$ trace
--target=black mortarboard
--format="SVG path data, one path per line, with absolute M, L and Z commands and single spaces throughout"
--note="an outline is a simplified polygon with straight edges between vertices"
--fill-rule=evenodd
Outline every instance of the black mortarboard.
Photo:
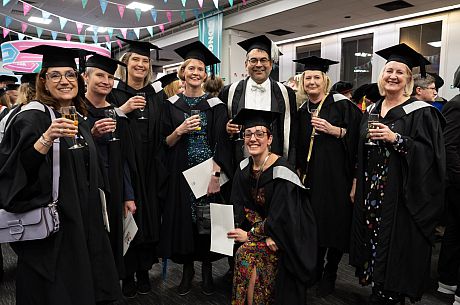
M 437 73 L 427 72 L 427 74 L 431 75 L 435 80 L 435 85 L 437 92 L 438 90 L 438 89 L 442 87 L 444 85 L 444 81 Z
M 422 77 L 426 77 L 426 67 L 424 66 L 431 64 L 431 62 L 427 60 L 424 56 L 408 46 L 404 43 L 403 43 L 381 50 L 377 51 L 376 54 L 382 57 L 388 61 L 386 62 L 395 61 L 400 62 L 405 64 L 411 69 L 420 66 L 420 73 Z
M 178 79 L 177 73 L 169 73 L 171 74 L 167 74 L 156 80 L 161 82 L 163 88 L 164 88 L 171 83 Z
M 259 36 L 253 37 L 238 43 L 237 44 L 241 47 L 248 53 L 252 50 L 254 49 L 258 49 L 266 51 L 269 55 L 273 61 L 278 62 L 278 57 L 282 55 L 283 55 L 278 48 L 274 42 L 266 36 L 265 35 L 261 35 Z
M 196 41 L 176 49 L 174 51 L 185 60 L 190 59 L 196 59 L 201 61 L 207 66 L 216 64 L 221 62 L 201 41 Z
M 362 99 L 365 95 L 366 94 L 365 92 L 368 86 L 370 86 L 370 84 L 364 84 L 360 86 L 355 90 L 354 91 L 352 95 L 352 100 L 356 103 L 360 103 Z
M 158 73 L 164 72 L 163 71 L 163 66 L 161 65 L 152 64 L 152 71 Z
M 311 57 L 307 57 L 294 60 L 292 61 L 299 63 L 304 64 L 304 71 L 309 70 L 321 71 L 325 73 L 327 73 L 329 69 L 329 66 L 332 65 L 339 63 L 338 61 L 334 61 L 327 59 L 322 58 L 315 56 L 309 56 Z
M 368 84 L 364 91 L 364 95 L 365 95 L 367 99 L 374 103 L 378 101 L 383 98 L 380 94 L 379 90 L 378 85 L 377 83 L 370 83 L 372 84 Z
M 251 109 L 243 108 L 238 113 L 232 120 L 232 124 L 243 125 L 245 129 L 250 128 L 256 126 L 264 126 L 270 130 L 272 130 L 271 125 L 280 115 L 280 113 L 276 112 L 260 110 Z
M 5 88 L 7 89 L 5 90 L 17 90 L 19 88 L 20 84 L 13 83 L 15 84 L 7 84 Z
M 339 93 L 346 93 L 352 90 L 353 86 L 353 84 L 349 82 L 343 81 L 338 81 L 331 87 L 331 91 L 335 91 Z
M 18 79 L 16 77 L 8 75 L 0 75 L 0 82 L 16 82 Z
M 36 81 L 37 73 L 23 73 L 19 74 L 18 72 L 18 75 L 21 75 L 21 80 L 20 78 L 21 84 L 23 84 L 28 83 L 33 85 L 34 86 Z
M 126 67 L 126 64 L 120 61 L 111 58 L 106 56 L 98 55 L 100 54 L 96 54 L 92 56 L 87 60 L 86 67 L 93 67 L 98 68 L 112 75 L 114 74 L 117 69 L 118 65 L 120 65 Z
M 38 46 L 32 47 L 22 51 L 27 53 L 43 55 L 42 64 L 42 68 L 57 67 L 71 67 L 76 69 L 76 65 L 75 58 L 79 58 L 79 71 L 83 73 L 85 66 L 86 56 L 96 53 L 86 50 L 77 48 L 64 48 L 55 46 L 47 45 L 40 45 Z
M 116 36 L 118 39 L 128 44 L 128 51 L 131 52 L 136 53 L 140 55 L 146 56 L 150 58 L 150 50 L 154 48 L 157 52 L 157 59 L 159 56 L 158 50 L 162 50 L 159 47 L 149 42 L 126 39 L 122 38 L 123 37 Z
M 0 88 L 0 97 L 2 97 L 6 92 L 6 88 Z

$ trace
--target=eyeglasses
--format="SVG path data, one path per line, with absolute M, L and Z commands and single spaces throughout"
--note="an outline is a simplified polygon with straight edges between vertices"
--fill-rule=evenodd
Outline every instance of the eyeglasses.
M 269 59 L 264 57 L 264 58 L 259 59 L 257 58 L 252 58 L 248 59 L 248 61 L 251 65 L 255 65 L 259 62 L 263 65 L 265 65 L 269 63 L 270 61 Z
M 256 132 L 252 132 L 248 130 L 244 132 L 244 139 L 248 140 L 252 138 L 253 135 L 255 135 L 256 139 L 263 139 L 265 134 L 268 134 L 268 132 L 266 132 L 259 130 L 254 131 Z
M 76 81 L 77 79 L 77 72 L 75 71 L 68 71 L 64 73 L 66 74 L 61 74 L 58 72 L 54 72 L 46 73 L 46 75 L 52 82 L 56 83 L 60 82 L 63 76 L 70 82 Z
M 436 87 L 424 87 L 426 88 L 422 88 L 425 89 L 432 90 L 433 91 L 437 90 Z

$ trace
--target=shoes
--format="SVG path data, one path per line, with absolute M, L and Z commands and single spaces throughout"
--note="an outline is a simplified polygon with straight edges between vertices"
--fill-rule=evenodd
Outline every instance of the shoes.
M 455 296 L 455 300 L 453 304 L 454 305 L 460 305 L 460 296 L 456 295 Z
M 391 300 L 383 298 L 373 293 L 369 298 L 367 305 L 395 305 L 399 304 L 400 305 L 404 305 L 405 303 L 405 299 L 406 298 L 402 297 L 398 299 L 393 299 Z
M 212 263 L 210 262 L 203 262 L 202 265 L 202 290 L 203 294 L 208 295 L 208 296 L 214 294 L 215 290 L 213 281 L 212 272 Z
M 191 283 L 193 279 L 195 273 L 194 270 L 194 265 L 192 261 L 191 263 L 187 263 L 183 265 L 183 268 L 182 279 L 178 287 L 178 293 L 180 296 L 184 296 L 188 294 L 190 292 L 191 288 Z
M 316 292 L 317 297 L 325 297 L 329 295 L 334 292 L 335 288 L 335 283 L 337 275 L 336 273 L 330 273 L 326 271 L 325 271 L 322 278 L 319 282 Z
M 137 293 L 137 290 L 136 285 L 134 279 L 134 275 L 131 275 L 122 280 L 122 292 L 125 297 L 130 299 L 136 297 Z
M 457 287 L 456 285 L 452 285 L 452 286 L 445 284 L 441 282 L 438 282 L 438 287 L 437 291 L 446 294 L 451 295 L 455 294 Z
M 137 284 L 137 291 L 138 293 L 143 295 L 148 294 L 151 290 L 151 286 L 149 278 L 148 270 L 141 270 L 143 271 L 138 271 L 136 272 Z

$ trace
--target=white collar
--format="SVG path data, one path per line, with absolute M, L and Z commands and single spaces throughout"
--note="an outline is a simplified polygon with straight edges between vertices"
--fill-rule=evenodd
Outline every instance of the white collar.
M 248 88 L 254 85 L 256 86 L 260 86 L 264 88 L 268 91 L 270 88 L 270 78 L 269 78 L 261 84 L 257 84 L 252 78 L 248 78 L 247 86 Z

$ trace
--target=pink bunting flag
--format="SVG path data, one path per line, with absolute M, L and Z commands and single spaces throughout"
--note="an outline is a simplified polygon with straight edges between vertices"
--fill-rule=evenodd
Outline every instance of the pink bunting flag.
M 27 29 L 28 25 L 27 23 L 21 22 L 21 28 L 23 33 L 25 33 Z
M 172 19 L 172 12 L 171 11 L 167 11 L 166 14 L 167 18 L 169 23 L 171 23 Z
M 247 4 L 247 0 L 242 0 L 243 5 L 246 5 Z
M 120 40 L 117 39 L 116 42 L 120 49 L 121 47 L 122 49 L 122 45 L 120 41 Z
M 67 41 L 71 41 L 72 35 L 68 33 L 66 34 L 65 35 Z
M 79 22 L 76 22 L 77 33 L 80 35 L 83 27 L 83 24 Z
M 23 2 L 23 12 L 25 17 L 30 11 L 32 7 L 31 5 L 25 2 Z
M 124 38 L 126 39 L 127 35 L 127 29 L 125 28 L 120 28 L 120 30 Z
M 165 28 L 164 29 L 164 24 L 159 24 L 159 27 L 162 33 L 164 32 Z
M 120 15 L 121 18 L 123 18 L 126 6 L 121 4 L 117 4 L 118 11 Z
M 108 35 L 103 36 L 105 37 L 106 42 L 110 42 L 110 36 Z
M 5 37 L 10 33 L 10 29 L 4 28 L 3 29 L 3 38 L 7 38 Z
M 203 6 L 203 0 L 198 0 L 198 3 L 201 9 Z

